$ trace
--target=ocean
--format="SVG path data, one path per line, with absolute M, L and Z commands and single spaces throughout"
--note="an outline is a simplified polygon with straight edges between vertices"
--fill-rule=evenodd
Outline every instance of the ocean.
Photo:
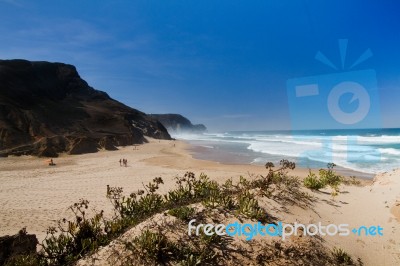
M 172 134 L 175 138 L 187 141 L 194 146 L 193 153 L 194 158 L 218 161 L 224 163 L 255 164 L 264 165 L 268 160 L 277 163 L 282 159 L 287 159 L 296 162 L 297 166 L 304 168 L 323 168 L 328 163 L 333 162 L 342 170 L 349 170 L 364 173 L 366 177 L 400 167 L 400 129 L 396 128 L 386 129 L 318 130 L 290 131 L 236 131 L 220 133 L 188 134 Z

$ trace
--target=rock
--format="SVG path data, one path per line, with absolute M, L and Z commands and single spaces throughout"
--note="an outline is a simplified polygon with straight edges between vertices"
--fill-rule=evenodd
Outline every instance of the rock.
M 106 150 L 112 151 L 113 150 L 117 150 L 117 147 L 115 145 L 116 141 L 113 139 L 109 137 L 105 137 L 101 139 L 100 143 L 100 147 Z
M 83 138 L 79 138 L 74 140 L 74 143 L 73 143 L 71 148 L 68 153 L 71 154 L 76 154 L 93 153 L 97 152 L 99 148 L 99 146 L 96 140 L 84 137 Z
M 24 60 L 0 60 L 0 156 L 17 155 L 32 155 L 50 157 L 55 157 L 62 152 L 73 154 L 95 152 L 100 148 L 112 150 L 121 145 L 129 145 L 145 143 L 145 136 L 160 139 L 172 139 L 166 129 L 160 122 L 144 113 L 129 107 L 111 98 L 104 92 L 96 90 L 88 85 L 79 75 L 75 67 L 71 65 L 61 63 L 35 62 Z
M 43 149 L 39 150 L 37 155 L 40 157 L 58 157 L 58 154 L 53 147 L 49 147 L 45 146 L 47 147 L 43 147 Z
M 27 234 L 24 228 L 18 234 L 11 236 L 7 235 L 0 238 L 0 266 L 7 260 L 15 256 L 20 255 L 25 255 L 32 254 L 36 253 L 36 248 L 38 241 L 35 234 Z
M 168 129 L 170 131 L 176 132 L 179 133 L 185 132 L 190 133 L 202 133 L 208 130 L 207 129 L 203 124 L 201 124 L 193 125 L 190 120 L 183 116 L 179 114 L 152 114 L 151 116 L 156 119 L 160 121 L 162 125 Z

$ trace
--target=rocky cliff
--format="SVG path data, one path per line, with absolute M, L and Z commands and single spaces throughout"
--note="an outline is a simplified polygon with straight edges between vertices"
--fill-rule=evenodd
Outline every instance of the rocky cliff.
M 178 132 L 201 133 L 206 131 L 207 129 L 203 124 L 199 124 L 193 125 L 190 120 L 183 116 L 179 114 L 152 114 L 151 116 L 156 119 L 160 121 L 168 130 L 170 130 Z
M 144 113 L 129 107 L 111 98 L 104 92 L 93 89 L 79 75 L 74 66 L 62 63 L 34 62 L 23 60 L 0 60 L 0 156 L 28 154 L 32 155 L 52 157 L 62 152 L 73 154 L 95 152 L 103 148 L 109 150 L 116 149 L 116 146 L 137 144 L 146 142 L 144 136 L 162 139 L 170 139 L 170 136 L 165 128 L 160 122 Z

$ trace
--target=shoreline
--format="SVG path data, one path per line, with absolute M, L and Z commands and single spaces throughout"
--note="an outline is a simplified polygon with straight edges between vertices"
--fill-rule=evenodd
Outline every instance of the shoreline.
M 124 188 L 124 195 L 140 189 L 155 177 L 162 177 L 164 182 L 159 192 L 164 193 L 175 186 L 175 177 L 191 170 L 194 174 L 206 173 L 211 179 L 222 182 L 230 178 L 235 180 L 242 176 L 250 178 L 254 175 L 267 175 L 267 170 L 264 166 L 256 165 L 224 164 L 213 161 L 194 159 L 190 151 L 191 145 L 182 141 L 174 141 L 149 139 L 149 143 L 134 147 L 130 146 L 122 147 L 116 151 L 100 151 L 96 153 L 80 155 L 62 155 L 54 160 L 57 165 L 50 168 L 46 163 L 46 159 L 28 156 L 0 158 L 0 181 L 3 185 L 0 189 L 0 203 L 3 207 L 0 211 L 0 235 L 14 234 L 26 225 L 28 233 L 35 233 L 41 242 L 44 238 L 47 227 L 56 225 L 57 220 L 71 217 L 68 207 L 82 198 L 89 200 L 89 207 L 105 211 L 106 217 L 112 215 L 112 207 L 106 196 L 106 185 Z M 305 191 L 317 198 L 310 210 L 294 208 L 288 205 L 290 212 L 283 211 L 276 214 L 279 219 L 289 222 L 301 221 L 306 224 L 320 221 L 325 224 L 333 223 L 348 223 L 354 225 L 382 225 L 388 233 L 380 239 L 368 238 L 359 239 L 353 236 L 346 238 L 334 237 L 325 239 L 328 247 L 340 246 L 356 257 L 361 257 L 366 265 L 374 265 L 380 261 L 385 265 L 395 265 L 390 262 L 400 263 L 400 251 L 397 245 L 400 238 L 400 169 L 378 175 L 372 180 L 361 179 L 362 186 L 342 186 L 340 195 L 333 201 L 328 191 Z M 297 168 L 288 174 L 305 178 L 308 173 L 308 169 Z M 128 167 L 122 167 L 118 164 L 121 158 L 128 158 Z
M 203 146 L 195 144 L 190 143 L 190 141 L 184 140 L 178 140 L 188 144 L 187 150 L 191 155 L 195 159 L 199 160 L 212 161 L 227 165 L 254 165 L 263 167 L 266 162 L 262 164 L 260 163 L 256 163 L 250 162 L 246 163 L 239 159 L 233 154 L 220 153 L 213 156 L 207 156 L 208 150 L 211 150 Z M 368 180 L 372 180 L 378 175 L 383 173 L 372 174 L 354 170 L 353 169 L 345 168 L 340 166 L 336 166 L 335 169 L 336 172 L 346 177 L 354 176 L 359 179 Z M 301 172 L 311 170 L 317 173 L 320 168 L 312 168 L 298 167 L 296 164 L 296 169 L 302 169 Z M 283 156 L 282 159 L 286 159 Z

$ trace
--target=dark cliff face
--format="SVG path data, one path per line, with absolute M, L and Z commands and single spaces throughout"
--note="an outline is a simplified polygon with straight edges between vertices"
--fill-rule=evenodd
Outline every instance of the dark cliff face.
M 55 156 L 61 152 L 67 152 L 73 154 L 95 152 L 99 149 L 103 148 L 111 150 L 121 145 L 139 144 L 145 142 L 144 136 L 162 139 L 170 139 L 170 135 L 162 124 L 155 119 L 139 111 L 129 107 L 109 97 L 106 93 L 94 89 L 81 79 L 74 66 L 60 63 L 38 62 L 32 62 L 24 60 L 0 60 L 0 152 L 1 156 L 28 154 L 43 156 Z
M 160 121 L 168 130 L 179 132 L 200 133 L 204 132 L 208 129 L 202 124 L 193 125 L 190 120 L 183 116 L 179 114 L 152 114 L 151 116 L 156 119 Z

